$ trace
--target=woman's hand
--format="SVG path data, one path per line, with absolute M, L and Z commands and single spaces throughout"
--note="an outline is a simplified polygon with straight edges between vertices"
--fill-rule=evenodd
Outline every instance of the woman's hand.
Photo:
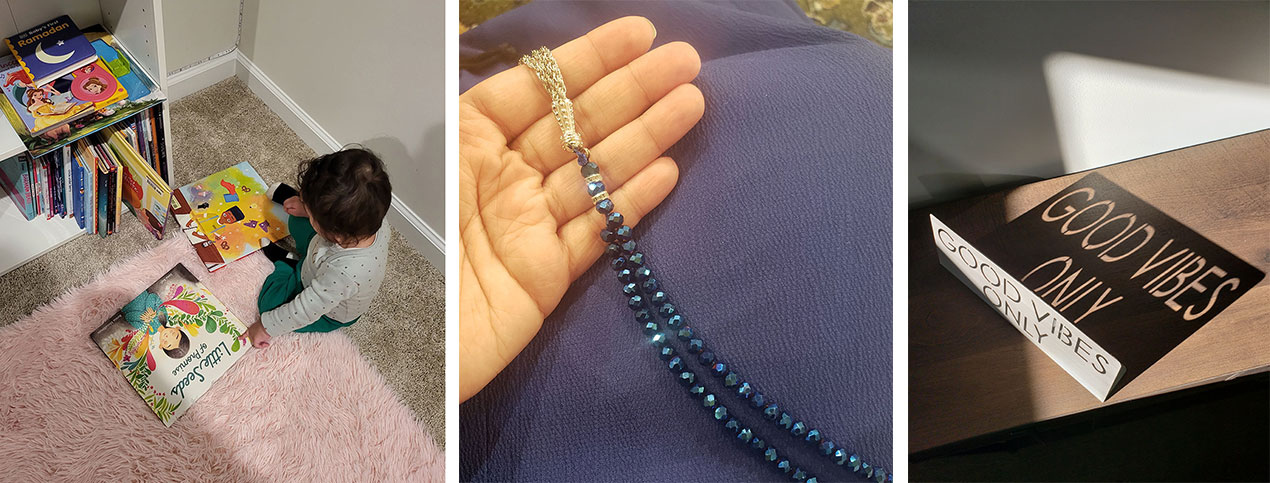
M 460 232 L 460 391 L 462 401 L 475 394 L 511 362 L 536 334 L 572 282 L 601 256 L 606 246 L 599 238 L 605 217 L 594 210 L 574 155 L 561 147 L 561 131 L 551 111 L 548 94 L 530 69 L 519 65 L 485 80 L 460 96 L 459 228 Z M 650 21 L 636 16 L 612 21 L 552 51 L 574 104 L 576 123 L 617 209 L 632 226 L 665 198 L 678 178 L 676 162 L 661 155 L 701 119 L 705 103 L 699 90 L 691 84 L 701 65 L 695 49 L 683 42 L 670 43 L 648 52 L 656 33 Z

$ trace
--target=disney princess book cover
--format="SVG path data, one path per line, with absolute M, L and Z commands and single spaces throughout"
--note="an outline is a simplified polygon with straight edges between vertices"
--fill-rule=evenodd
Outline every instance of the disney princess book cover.
M 246 331 L 246 327 L 180 263 L 130 302 L 91 334 L 92 339 L 164 425 L 169 427 L 187 411 L 246 351 L 250 345 L 239 341 L 238 337 Z

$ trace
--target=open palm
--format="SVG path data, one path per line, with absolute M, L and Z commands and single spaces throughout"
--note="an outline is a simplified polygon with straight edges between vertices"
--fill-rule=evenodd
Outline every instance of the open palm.
M 515 358 L 541 328 L 544 318 L 554 310 L 570 284 L 601 256 L 606 246 L 598 236 L 606 221 L 594 208 L 573 155 L 561 147 L 560 130 L 551 112 L 549 96 L 528 67 L 518 66 L 487 79 L 460 96 L 459 228 L 460 232 L 460 390 L 462 401 L 479 391 Z M 578 130 L 589 147 L 617 209 L 632 226 L 664 199 L 677 181 L 678 171 L 674 161 L 661 155 L 699 121 L 705 104 L 699 90 L 690 84 L 701 64 L 695 49 L 679 41 L 649 51 L 656 33 L 649 20 L 634 16 L 615 20 L 553 50 L 574 107 Z

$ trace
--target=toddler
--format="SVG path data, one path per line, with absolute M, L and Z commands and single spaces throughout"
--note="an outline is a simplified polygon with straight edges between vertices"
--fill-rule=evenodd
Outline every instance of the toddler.
M 353 324 L 366 313 L 381 284 L 385 271 L 389 239 L 389 226 L 383 222 L 391 201 L 391 183 L 381 160 L 365 149 L 346 149 L 300 163 L 299 192 L 285 184 L 276 184 L 269 189 L 269 198 L 283 205 L 289 216 L 288 225 L 295 242 L 298 259 L 276 245 L 269 245 L 262 250 L 274 264 L 274 271 L 265 280 L 258 299 L 260 318 L 244 335 L 258 348 L 268 347 L 271 337 L 290 332 L 328 332 Z

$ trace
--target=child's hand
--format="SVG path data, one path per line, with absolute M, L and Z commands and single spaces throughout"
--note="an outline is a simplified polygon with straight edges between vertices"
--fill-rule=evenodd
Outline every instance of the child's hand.
M 284 209 L 289 215 L 294 216 L 308 218 L 307 208 L 304 204 L 299 196 L 294 196 L 284 201 L 283 205 Z
M 248 328 L 247 332 L 238 338 L 245 343 L 250 342 L 256 349 L 263 349 L 269 347 L 271 338 L 260 322 L 257 322 Z

